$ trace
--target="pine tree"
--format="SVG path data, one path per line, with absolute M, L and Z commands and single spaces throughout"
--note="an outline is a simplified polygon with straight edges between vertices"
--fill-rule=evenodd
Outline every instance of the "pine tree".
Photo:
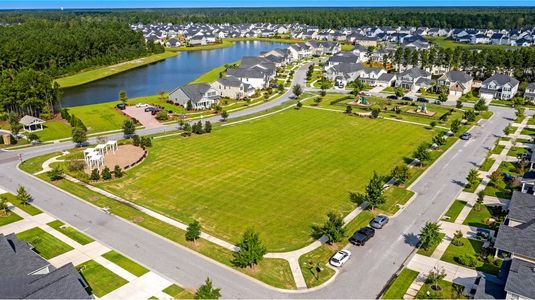
M 214 288 L 212 282 L 209 278 L 207 278 L 204 284 L 199 287 L 194 296 L 195 299 L 219 299 L 221 296 L 220 289 L 218 288 Z
M 17 190 L 17 199 L 21 204 L 26 205 L 30 203 L 31 197 L 24 187 L 19 185 L 18 189 Z
M 236 266 L 244 268 L 245 267 L 252 267 L 262 260 L 266 252 L 267 252 L 265 247 L 261 242 L 257 233 L 256 233 L 251 229 L 247 229 L 243 235 L 241 242 L 237 244 L 240 250 L 234 253 L 234 257 L 233 262 Z

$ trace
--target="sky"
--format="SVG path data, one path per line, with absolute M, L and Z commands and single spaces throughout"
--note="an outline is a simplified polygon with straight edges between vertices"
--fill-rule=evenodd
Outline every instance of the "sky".
M 0 0 L 0 9 L 58 9 L 63 8 L 67 9 L 86 8 L 160 8 L 201 7 L 376 7 L 409 6 L 535 6 L 535 0 L 512 0 L 508 1 L 498 0 L 390 0 L 259 0 L 152 0 L 95 0 L 91 1 L 83 0 Z
M 535 0 L 512 0 L 508 1 L 498 0 L 390 0 L 278 0 L 127 0 L 95 0 L 91 1 L 85 0 L 0 0 L 0 9 L 59 9 L 63 7 L 65 9 L 88 8 L 151 8 L 182 7 L 372 7 L 419 6 L 535 6 Z

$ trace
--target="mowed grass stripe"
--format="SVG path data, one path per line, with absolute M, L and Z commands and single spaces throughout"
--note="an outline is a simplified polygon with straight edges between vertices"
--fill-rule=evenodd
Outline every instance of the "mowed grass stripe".
M 346 116 L 342 114 L 313 110 L 288 110 L 267 118 L 222 129 L 207 135 L 184 138 L 175 137 L 156 140 L 147 159 L 122 179 L 98 185 L 116 194 L 187 223 L 196 218 L 202 223 L 204 230 L 231 242 L 237 242 L 246 228 L 253 227 L 261 234 L 270 251 L 285 251 L 299 248 L 311 241 L 310 226 L 322 219 L 329 210 L 346 214 L 356 207 L 348 199 L 348 191 L 362 191 L 375 170 L 386 176 L 394 166 L 403 162 L 403 157 L 408 157 L 421 142 L 428 141 L 434 133 L 419 126 L 382 120 L 375 120 Z

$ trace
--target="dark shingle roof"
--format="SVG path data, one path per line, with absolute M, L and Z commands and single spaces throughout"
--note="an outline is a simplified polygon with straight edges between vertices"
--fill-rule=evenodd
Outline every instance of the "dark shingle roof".
M 466 73 L 461 71 L 450 71 L 445 74 L 448 79 L 452 82 L 456 82 L 465 83 L 473 79 L 472 78 L 472 77 Z
M 531 222 L 535 220 L 535 195 L 514 191 L 509 206 L 509 211 L 508 216 L 509 218 L 518 222 L 525 223 Z M 535 239 L 535 235 L 533 238 Z
M 201 83 L 197 84 L 189 85 L 181 87 L 182 90 L 191 101 L 196 102 L 201 99 L 202 99 L 204 95 L 211 87 L 211 86 L 205 83 Z
M 519 295 L 529 299 L 535 299 L 535 263 L 513 258 L 509 273 L 505 287 L 505 291 Z
M 484 85 L 484 86 L 489 84 L 490 82 L 495 81 L 500 85 L 505 85 L 503 84 L 509 83 L 513 86 L 517 85 L 519 82 L 519 81 L 512 77 L 504 74 L 495 74 L 487 79 L 481 84 Z
M 495 247 L 498 249 L 513 253 L 527 257 L 535 258 L 535 222 L 524 223 L 515 227 L 508 226 L 504 224 L 500 225 L 497 237 L 495 243 Z

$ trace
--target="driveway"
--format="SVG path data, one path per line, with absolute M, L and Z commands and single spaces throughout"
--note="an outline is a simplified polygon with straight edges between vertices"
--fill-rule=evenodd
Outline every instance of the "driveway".
M 146 129 L 150 129 L 162 127 L 163 125 L 149 112 L 145 112 L 143 107 L 129 106 L 127 106 L 123 111 L 124 113 L 140 122 Z

